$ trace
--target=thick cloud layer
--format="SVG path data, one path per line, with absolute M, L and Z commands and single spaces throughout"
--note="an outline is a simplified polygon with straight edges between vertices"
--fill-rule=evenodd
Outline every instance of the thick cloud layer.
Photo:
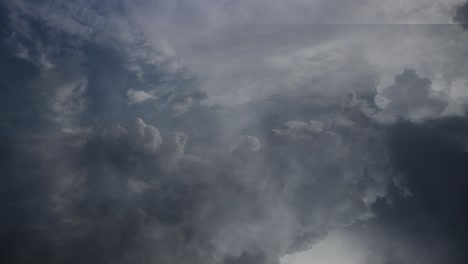
M 37 176 L 29 181 L 41 183 L 48 178 L 54 183 L 45 190 L 41 186 L 43 210 L 49 216 L 38 225 L 18 222 L 14 225 L 41 233 L 41 245 L 29 240 L 30 233 L 23 234 L 10 228 L 6 240 L 25 234 L 29 244 L 16 246 L 9 261 L 31 262 L 41 254 L 41 261 L 51 263 L 113 262 L 132 263 L 136 261 L 166 263 L 217 263 L 221 262 L 232 263 L 261 260 L 273 264 L 283 254 L 304 248 L 318 240 L 332 228 L 351 225 L 357 221 L 373 218 L 370 207 L 377 198 L 387 196 L 386 188 L 393 181 L 384 147 L 380 142 L 383 138 L 382 132 L 362 126 L 349 119 L 331 120 L 328 124 L 318 121 L 303 122 L 293 121 L 286 123 L 287 129 L 272 130 L 262 147 L 257 137 L 244 136 L 231 153 L 217 160 L 208 161 L 184 152 L 187 136 L 179 132 L 161 136 L 157 128 L 138 118 L 127 126 L 119 126 L 96 133 L 77 145 L 69 137 L 62 138 L 57 149 L 49 149 L 48 167 L 36 169 Z M 43 162 L 40 157 L 48 151 L 41 140 L 31 142 L 32 153 L 22 155 Z M 35 218 L 33 210 L 27 204 L 12 215 L 24 221 Z M 7 160 L 7 164 L 14 166 L 16 162 Z M 21 255 L 25 259 L 16 259 L 14 255 Z
M 223 2 L 203 1 L 198 5 L 184 1 L 75 1 L 71 3 L 48 1 L 7 1 L 1 4 L 0 81 L 2 88 L 0 100 L 0 154 L 1 196 L 0 243 L 2 263 L 266 263 L 280 263 L 288 257 L 313 248 L 333 247 L 333 241 L 353 238 L 364 252 L 348 254 L 371 263 L 466 263 L 463 203 L 466 198 L 465 163 L 466 155 L 465 121 L 466 101 L 466 43 L 458 25 L 383 25 L 394 21 L 430 23 L 451 21 L 451 10 L 457 10 L 455 21 L 462 24 L 459 2 L 412 1 L 409 5 L 392 1 L 292 1 L 286 4 L 276 1 Z M 327 22 L 360 22 L 358 26 L 313 24 Z M 321 259 L 306 259 L 307 263 Z
M 465 249 L 467 244 L 467 230 L 465 226 L 468 219 L 466 208 L 467 192 L 467 169 L 466 134 L 467 130 L 466 117 L 461 118 L 444 118 L 420 124 L 405 122 L 398 123 L 392 128 L 391 149 L 395 170 L 405 175 L 407 185 L 412 194 L 411 199 L 402 199 L 396 196 L 391 207 L 383 200 L 375 203 L 374 208 L 381 219 L 372 224 L 375 232 L 371 241 L 378 252 L 382 252 L 382 263 L 439 263 L 443 262 L 456 263 L 465 263 L 468 259 Z M 368 263 L 376 263 L 371 259 Z

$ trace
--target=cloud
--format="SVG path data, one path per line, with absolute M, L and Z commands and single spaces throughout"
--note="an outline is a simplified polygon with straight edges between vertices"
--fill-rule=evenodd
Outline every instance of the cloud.
M 468 2 L 464 2 L 466 3 L 459 4 L 456 8 L 456 11 L 454 16 L 453 18 L 454 22 L 455 22 L 461 25 L 461 26 L 465 31 L 468 27 Z
M 85 109 L 87 101 L 84 95 L 86 91 L 87 87 L 87 78 L 81 78 L 76 81 L 66 84 L 61 87 L 57 88 L 53 97 L 51 101 L 51 108 L 53 115 L 53 119 L 60 124 L 65 127 L 69 127 Z
M 87 1 L 81 1 L 71 4 L 61 4 L 50 1 L 35 3 L 28 1 L 12 1 L 7 4 L 10 11 L 20 17 L 33 17 L 41 21 L 56 32 L 62 32 L 78 39 L 70 44 L 76 45 L 85 40 L 111 47 L 119 52 L 127 68 L 144 80 L 150 75 L 150 66 L 156 66 L 173 73 L 188 70 L 204 81 L 201 90 L 209 95 L 208 100 L 211 104 L 237 104 L 261 99 L 288 89 L 298 91 L 297 87 L 308 87 L 306 95 L 315 94 L 326 94 L 332 97 L 340 96 L 343 92 L 352 90 L 360 94 L 362 90 L 372 91 L 380 76 L 392 78 L 395 71 L 410 65 L 433 80 L 436 74 L 449 69 L 443 58 L 456 60 L 463 51 L 454 49 L 452 41 L 458 38 L 455 30 L 430 30 L 431 26 L 403 26 L 388 27 L 386 23 L 444 23 L 450 21 L 449 8 L 459 1 L 453 0 L 443 2 L 415 0 L 409 3 L 386 1 L 364 1 L 349 3 L 340 0 L 326 1 L 316 0 L 306 3 L 297 0 L 286 6 L 279 1 L 267 4 L 262 1 L 232 3 L 225 5 L 204 0 L 198 7 L 184 8 L 192 5 L 186 1 L 171 3 L 163 1 L 138 1 L 138 3 L 121 0 L 112 5 L 104 4 L 97 5 Z M 190 103 L 190 98 L 181 98 L 174 107 L 175 113 L 183 113 Z M 333 24 L 324 29 L 323 23 Z M 355 26 L 347 26 L 342 23 L 353 23 Z M 382 41 L 390 33 L 390 40 Z M 191 26 L 191 31 L 187 26 L 187 20 Z
M 431 118 L 440 116 L 448 104 L 446 96 L 443 92 L 438 92 L 431 89 L 432 83 L 428 78 L 421 77 L 412 69 L 406 69 L 400 74 L 395 76 L 394 84 L 385 88 L 380 94 L 384 99 L 388 101 L 385 106 L 382 106 L 383 110 L 381 113 L 381 117 L 385 119 L 406 118 L 413 120 L 420 120 L 426 118 Z
M 129 104 L 137 104 L 142 103 L 151 99 L 155 99 L 156 98 L 146 92 L 141 90 L 129 89 L 127 92 L 127 93 Z
M 127 185 L 130 193 L 131 192 L 133 194 L 140 194 L 146 190 L 150 188 L 152 188 L 152 186 L 148 184 L 143 181 L 134 180 L 130 179 L 127 183 Z
M 412 210 L 432 218 L 434 204 L 443 204 L 449 215 L 462 220 L 458 207 L 452 211 L 445 191 L 453 188 L 450 184 L 440 189 L 420 177 L 431 174 L 424 164 L 431 163 L 438 175 L 445 175 L 441 168 L 456 167 L 449 175 L 461 176 L 464 147 L 453 152 L 450 144 L 467 145 L 459 121 L 440 124 L 447 114 L 446 106 L 459 98 L 449 90 L 464 79 L 466 49 L 456 44 L 456 27 L 382 25 L 388 22 L 439 22 L 450 18 L 444 8 L 451 3 L 375 1 L 293 1 L 289 3 L 256 1 L 224 2 L 203 1 L 196 6 L 186 1 L 120 1 L 100 3 L 86 0 L 65 4 L 54 1 L 8 1 L 4 6 L 9 16 L 0 16 L 9 22 L 1 34 L 8 40 L 0 43 L 1 66 L 5 71 L 0 80 L 4 89 L 1 99 L 2 131 L 0 143 L 0 168 L 3 178 L 1 193 L 7 202 L 2 209 L 7 213 L 0 226 L 0 245 L 6 253 L 5 263 L 223 263 L 279 263 L 280 257 L 335 241 L 334 231 L 371 226 L 370 235 L 377 245 L 384 247 L 381 262 L 390 261 L 401 249 L 396 243 L 407 245 L 411 261 L 426 247 L 416 234 L 423 221 L 435 230 L 443 226 L 462 226 L 455 220 L 422 221 Z M 458 248 L 464 241 L 450 227 L 433 237 L 447 235 L 447 244 L 454 247 L 453 260 L 464 259 Z M 314 24 L 327 21 L 365 23 L 377 22 L 381 25 L 334 25 Z M 412 227 L 400 234 L 386 238 L 394 230 L 401 230 L 399 219 L 408 220 Z M 437 189 L 441 191 L 441 200 L 430 200 Z M 452 159 L 438 159 L 436 149 Z M 464 186 L 462 180 L 454 177 L 457 186 Z M 453 141 L 437 144 L 442 137 Z
M 240 154 L 245 153 L 258 151 L 259 150 L 261 146 L 259 141 L 257 137 L 247 135 L 243 137 L 242 138 L 239 144 L 232 149 L 233 154 Z
M 194 102 L 192 97 L 187 97 L 182 102 L 178 102 L 176 103 L 172 106 L 173 112 L 174 110 L 177 115 L 181 115 L 187 112 L 193 107 L 194 103 Z
M 385 167 L 385 159 L 379 160 L 381 149 L 372 149 L 379 137 L 377 131 L 371 131 L 350 119 L 348 123 L 336 120 L 329 124 L 319 121 L 302 122 L 296 121 L 288 122 L 286 131 L 273 130 L 274 135 L 261 146 L 258 137 L 245 135 L 232 151 L 233 156 L 227 155 L 207 161 L 186 153 L 188 138 L 185 133 L 173 132 L 162 135 L 156 127 L 137 117 L 130 123 L 94 131 L 86 136 L 82 144 L 72 145 L 66 136 L 59 141 L 66 145 L 51 153 L 49 160 L 51 168 L 40 169 L 39 174 L 61 175 L 56 167 L 65 159 L 63 171 L 70 170 L 65 176 L 67 184 L 54 185 L 55 199 L 46 199 L 51 216 L 58 225 L 45 221 L 44 246 L 69 253 L 49 257 L 54 261 L 73 261 L 77 255 L 84 254 L 87 261 L 93 261 L 97 256 L 105 263 L 116 261 L 130 263 L 144 257 L 149 260 L 167 264 L 176 259 L 181 263 L 207 263 L 249 261 L 277 262 L 280 255 L 302 249 L 320 240 L 321 236 L 338 226 L 346 226 L 371 218 L 370 206 L 376 198 L 386 196 L 385 187 L 391 183 L 391 175 L 382 171 Z M 36 157 L 41 156 L 43 150 L 39 148 L 30 154 Z M 28 248 L 18 248 L 19 252 L 28 252 Z M 29 207 L 22 212 L 29 216 Z M 58 239 L 60 245 L 52 244 Z
M 467 167 L 465 161 L 467 153 L 463 146 L 466 139 L 466 117 L 445 117 L 438 119 L 417 124 L 406 121 L 398 123 L 391 128 L 391 136 L 389 145 L 393 160 L 392 165 L 396 172 L 404 175 L 406 183 L 412 194 L 411 198 L 396 197 L 390 205 L 380 200 L 373 205 L 376 213 L 381 216 L 379 221 L 371 222 L 369 230 L 361 230 L 361 235 L 369 237 L 369 242 L 380 255 L 382 263 L 411 263 L 438 263 L 445 261 L 453 263 L 464 263 L 468 257 L 463 249 L 467 242 L 466 230 L 463 226 L 468 216 L 463 209 L 464 205 L 462 201 L 466 200 L 466 175 Z M 389 189 L 392 193 L 398 191 Z M 371 260 L 368 263 L 377 263 Z
M 162 144 L 162 140 L 158 129 L 150 125 L 148 125 L 140 118 L 136 118 L 134 122 L 133 131 L 132 136 L 135 138 L 137 146 L 147 151 L 152 152 L 156 151 L 161 144 Z
M 362 124 L 365 124 L 369 122 L 373 111 L 369 108 L 366 101 L 358 98 L 354 92 L 349 92 L 346 97 L 342 101 L 341 106 L 345 114 L 349 119 Z
M 306 251 L 282 257 L 282 264 L 291 263 L 298 264 L 321 260 L 325 263 L 351 262 L 355 259 L 359 263 L 438 263 L 446 261 L 453 263 L 463 263 L 468 258 L 463 249 L 466 244 L 466 233 L 464 226 L 467 216 L 463 209 L 463 202 L 466 198 L 466 177 L 466 166 L 464 160 L 467 154 L 463 146 L 466 139 L 466 117 L 445 117 L 440 119 L 417 123 L 402 120 L 390 128 L 391 135 L 389 143 L 392 166 L 396 173 L 404 175 L 405 183 L 412 193 L 411 197 L 392 195 L 385 198 L 380 198 L 371 206 L 377 217 L 367 221 L 365 225 L 357 225 L 342 229 L 337 229 L 310 249 Z M 390 186 L 389 192 L 394 193 L 401 192 Z M 390 203 L 385 200 L 392 196 Z M 347 250 L 345 254 L 336 254 Z M 339 259 L 344 255 L 346 260 Z

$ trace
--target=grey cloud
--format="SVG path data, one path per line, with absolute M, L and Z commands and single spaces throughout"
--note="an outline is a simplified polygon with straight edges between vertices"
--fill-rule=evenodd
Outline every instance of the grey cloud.
M 362 99 L 358 99 L 354 92 L 349 92 L 346 97 L 342 101 L 341 106 L 345 114 L 349 119 L 362 124 L 365 124 L 369 122 L 372 115 L 373 115 L 373 111 L 368 107 L 367 101 Z
M 154 97 L 146 92 L 144 91 L 132 89 L 129 89 L 127 92 L 128 99 L 130 104 L 135 104 L 142 103 L 151 99 L 154 99 Z
M 395 195 L 392 204 L 381 199 L 372 206 L 379 217 L 374 221 L 370 221 L 367 229 L 358 228 L 358 233 L 368 238 L 369 247 L 373 250 L 380 259 L 369 259 L 369 263 L 438 263 L 442 262 L 463 263 L 467 261 L 468 257 L 464 249 L 467 243 L 467 231 L 464 227 L 468 217 L 465 208 L 467 180 L 465 176 L 467 171 L 466 161 L 468 157 L 462 143 L 466 140 L 467 125 L 465 117 L 446 117 L 417 124 L 406 121 L 399 122 L 392 127 L 389 145 L 392 159 L 392 165 L 396 172 L 404 175 L 406 183 L 412 194 L 410 198 Z M 398 191 L 391 188 L 388 190 L 393 193 Z
M 389 186 L 389 196 L 380 198 L 371 206 L 376 217 L 363 223 L 338 229 L 339 233 L 348 233 L 349 237 L 339 237 L 340 244 L 325 245 L 334 235 L 329 236 L 310 250 L 302 253 L 304 262 L 308 259 L 321 260 L 321 257 L 333 260 L 340 248 L 360 247 L 343 255 L 350 258 L 349 263 L 375 263 L 379 264 L 400 263 L 438 263 L 442 262 L 465 263 L 468 257 L 464 250 L 467 242 L 464 225 L 468 216 L 463 208 L 466 197 L 466 162 L 467 154 L 462 144 L 466 139 L 466 117 L 445 117 L 418 123 L 402 120 L 389 127 L 389 154 L 394 172 L 403 175 L 406 188 L 411 188 L 411 196 L 397 195 L 400 191 L 393 186 Z M 359 261 L 353 260 L 352 256 L 357 256 Z M 300 254 L 291 256 L 300 258 Z M 344 261 L 337 257 L 337 261 Z
M 385 106 L 382 106 L 383 110 L 380 115 L 384 119 L 407 118 L 411 120 L 418 120 L 441 116 L 448 103 L 446 96 L 443 92 L 438 92 L 431 89 L 432 83 L 428 78 L 421 77 L 412 69 L 406 69 L 400 74 L 395 76 L 394 83 L 390 86 L 386 87 L 379 95 L 383 97 L 388 101 Z
M 350 27 L 343 25 L 327 25 L 326 31 L 323 26 L 313 24 L 323 19 L 337 19 L 347 13 L 349 21 L 361 18 L 383 24 L 385 20 L 402 22 L 405 18 L 431 22 L 438 20 L 449 19 L 447 11 L 452 2 L 415 2 L 410 5 L 373 1 L 349 4 L 340 0 L 332 2 L 346 9 L 334 10 L 328 1 L 314 1 L 310 3 L 294 2 L 286 7 L 281 2 L 274 2 L 265 9 L 263 1 L 244 2 L 222 5 L 207 1 L 195 7 L 185 1 L 173 3 L 145 1 L 132 2 L 117 1 L 115 5 L 97 5 L 85 0 L 66 5 L 53 2 L 35 3 L 24 1 L 8 3 L 10 10 L 39 19 L 55 30 L 62 31 L 81 39 L 89 40 L 116 49 L 122 56 L 127 68 L 141 79 L 151 84 L 151 70 L 154 65 L 170 73 L 178 73 L 187 68 L 204 81 L 201 90 L 210 94 L 208 101 L 215 104 L 238 104 L 281 93 L 286 89 L 297 91 L 303 87 L 307 87 L 304 96 L 340 96 L 345 90 L 353 90 L 362 95 L 362 91 L 372 92 L 380 77 L 388 76 L 404 65 L 412 65 L 435 81 L 432 77 L 443 75 L 443 85 L 450 86 L 455 77 L 450 75 L 459 75 L 462 67 L 452 66 L 464 51 L 454 49 L 451 41 L 457 38 L 455 30 L 437 30 L 422 26 L 412 29 L 408 26 L 395 27 L 362 25 Z M 196 93 L 170 98 L 170 106 L 177 115 L 185 114 L 200 99 Z M 244 9 L 258 8 L 261 15 L 248 12 L 232 17 L 235 13 Z M 287 20 L 297 18 L 303 26 L 283 22 L 283 18 Z M 159 97 L 159 92 L 142 89 L 147 93 Z M 197 30 L 188 30 L 184 27 L 189 19 L 192 28 Z M 59 23 L 61 16 L 66 16 L 65 22 Z M 290 18 L 292 10 L 300 11 Z M 361 13 L 364 5 L 369 12 Z M 424 57 L 423 54 L 442 54 Z M 444 58 L 451 58 L 450 62 L 444 62 Z M 231 61 L 220 65 L 219 61 Z M 252 26 L 244 24 L 251 20 Z M 404 51 L 418 49 L 413 53 Z M 86 29 L 76 31 L 76 27 Z
M 461 26 L 464 30 L 468 29 L 468 2 L 464 2 L 466 3 L 459 4 L 455 9 L 455 14 L 453 18 L 453 20 L 457 23 L 461 25 Z
M 56 199 L 48 204 L 60 203 L 51 213 L 58 225 L 46 221 L 47 230 L 44 234 L 45 252 L 60 251 L 64 254 L 49 255 L 50 263 L 66 261 L 76 263 L 93 261 L 131 263 L 135 261 L 169 263 L 176 260 L 180 263 L 235 263 L 239 261 L 262 261 L 276 264 L 280 255 L 302 249 L 312 244 L 336 226 L 346 226 L 370 217 L 369 205 L 378 197 L 386 196 L 385 190 L 392 176 L 381 171 L 385 166 L 385 159 L 379 160 L 381 150 L 372 147 L 380 137 L 377 131 L 372 131 L 351 120 L 347 123 L 336 119 L 328 125 L 321 121 L 300 122 L 287 122 L 287 137 L 280 140 L 273 136 L 260 146 L 259 138 L 245 135 L 233 151 L 234 157 L 225 156 L 205 162 L 200 158 L 184 153 L 189 140 L 186 134 L 177 132 L 162 136 L 156 127 L 137 118 L 127 125 L 121 125 L 88 135 L 84 143 L 53 152 L 50 160 L 52 168 L 67 158 L 66 168 L 79 173 L 67 173 L 69 184 L 57 186 Z M 239 153 L 249 158 L 236 159 Z M 19 252 L 25 252 L 26 248 L 18 248 Z M 43 150 L 33 153 L 40 156 Z M 39 173 L 49 173 L 47 168 Z M 58 245 L 52 241 L 62 241 Z
M 143 181 L 134 180 L 130 179 L 131 180 L 127 181 L 127 184 L 129 191 L 130 192 L 134 194 L 140 194 L 146 190 L 150 188 L 152 188 L 152 186 L 148 184 Z
M 112 5 L 103 5 L 101 11 L 94 10 L 91 2 L 83 1 L 68 5 L 57 3 L 32 3 L 27 1 L 13 2 L 4 3 L 9 13 L 10 31 L 9 42 L 12 46 L 19 43 L 29 50 L 30 60 L 36 67 L 44 68 L 44 63 L 52 63 L 56 66 L 40 73 L 45 85 L 52 86 L 67 85 L 73 74 L 88 80 L 88 88 L 83 94 L 89 108 L 84 114 L 89 116 L 89 112 L 100 112 L 100 117 L 108 117 L 119 112 L 123 117 L 125 108 L 134 107 L 138 110 L 151 108 L 155 112 L 173 108 L 174 114 L 182 114 L 195 107 L 204 99 L 205 95 L 196 89 L 194 83 L 195 78 L 180 67 L 172 66 L 177 60 L 156 51 L 145 42 L 137 29 L 132 27 L 125 18 L 119 17 Z M 86 34 L 80 34 L 72 29 L 76 23 L 85 28 Z M 127 100 L 131 104 L 124 108 L 122 100 Z M 136 73 L 130 65 L 139 69 Z M 115 30 L 121 26 L 128 29 Z M 110 14 L 115 18 L 108 20 Z M 146 101 L 151 102 L 147 104 L 139 104 Z M 66 18 L 61 22 L 62 16 Z
M 305 25 L 277 26 L 257 24 L 268 21 L 320 21 L 324 18 L 336 19 L 340 13 L 347 19 L 359 13 L 360 4 L 340 1 L 334 2 L 288 3 L 287 7 L 277 1 L 266 7 L 263 1 L 216 4 L 209 1 L 196 6 L 183 1 L 170 2 L 120 1 L 109 3 L 82 1 L 66 4 L 50 1 L 39 3 L 21 1 L 8 3 L 12 24 L 5 32 L 16 31 L 11 43 L 0 42 L 1 66 L 11 64 L 15 71 L 5 67 L 0 83 L 6 87 L 0 106 L 8 128 L 0 138 L 0 169 L 3 181 L 0 193 L 7 203 L 1 206 L 6 215 L 0 221 L 0 243 L 5 263 L 257 263 L 278 263 L 281 256 L 308 249 L 336 228 L 351 228 L 375 224 L 385 232 L 398 228 L 398 216 L 392 215 L 391 206 L 413 200 L 425 215 L 431 216 L 431 203 L 419 197 L 428 197 L 436 184 L 425 190 L 425 163 L 431 163 L 439 176 L 445 173 L 442 169 L 455 164 L 454 175 L 463 175 L 462 150 L 453 154 L 441 144 L 417 143 L 410 151 L 418 160 L 408 156 L 405 135 L 425 135 L 400 126 L 399 121 L 382 124 L 380 117 L 418 120 L 423 127 L 441 116 L 447 102 L 432 89 L 431 82 L 441 66 L 429 63 L 449 54 L 446 62 L 465 51 L 446 52 L 453 38 L 452 32 L 430 27 L 416 30 L 404 26 L 402 31 L 380 27 L 347 31 L 346 26 Z M 417 57 L 418 72 L 407 69 L 379 94 L 390 101 L 386 108 L 378 109 L 373 101 L 380 79 Z M 411 205 L 400 213 L 412 224 L 408 234 L 417 229 L 422 220 L 410 213 Z M 427 161 L 427 148 L 451 154 L 439 168 L 435 151 Z M 407 14 L 408 9 L 397 5 L 383 21 L 392 21 L 396 14 Z M 462 228 L 460 220 L 437 220 L 430 228 L 453 224 Z M 448 238 L 455 251 L 465 240 L 455 235 Z M 463 66 L 444 75 L 449 81 L 462 72 Z M 443 133 L 424 138 L 432 143 L 451 134 Z M 466 143 L 462 132 L 449 136 L 457 143 Z M 435 39 L 419 53 L 414 50 L 426 39 Z M 458 211 L 443 203 L 450 215 L 465 219 Z M 423 16 L 440 13 L 431 6 L 422 10 Z M 463 181 L 456 177 L 457 194 L 463 193 Z M 401 175 L 409 175 L 410 198 Z M 19 57 L 17 42 L 25 46 L 28 51 Z M 386 261 L 400 248 L 391 246 Z M 333 11 L 334 3 L 347 9 Z M 217 105 L 204 100 L 218 97 Z M 427 51 L 435 57 L 421 59 Z M 433 47 L 444 43 L 441 52 Z M 42 65 L 36 61 L 46 54 Z M 56 65 L 47 71 L 47 62 Z M 43 116 L 56 117 L 55 123 Z M 307 11 L 315 11 L 316 19 Z
M 161 152 L 163 153 L 161 162 L 161 166 L 168 169 L 172 169 L 177 168 L 179 162 L 181 162 L 184 156 L 184 152 L 185 146 L 187 139 L 187 135 L 181 132 L 174 132 L 167 135 L 167 140 L 163 143 Z
M 173 105 L 172 108 L 175 112 L 176 114 L 181 115 L 185 113 L 191 109 L 193 107 L 194 103 L 193 98 L 191 97 L 186 97 L 182 102 L 178 102 Z
M 259 150 L 261 146 L 259 139 L 253 136 L 247 135 L 243 137 L 242 138 L 239 144 L 232 149 L 233 154 L 240 154 L 248 152 L 254 152 Z
M 281 174 L 290 175 L 284 180 L 285 190 L 290 190 L 291 206 L 298 211 L 297 219 L 302 229 L 293 240 L 292 251 L 305 247 L 325 234 L 329 229 L 339 226 L 347 226 L 373 217 L 370 207 L 377 198 L 386 196 L 386 188 L 392 181 L 393 176 L 389 170 L 389 161 L 383 143 L 385 139 L 384 133 L 354 121 L 337 118 L 326 123 L 318 121 L 304 122 L 293 121 L 286 123 L 287 130 L 273 130 L 270 139 L 277 143 L 270 146 L 272 154 L 276 151 L 282 152 L 287 156 L 273 154 L 275 169 Z M 326 212 L 321 210 L 314 202 L 314 197 L 327 204 Z M 332 187 L 338 194 L 334 195 L 321 192 Z M 307 205 L 299 201 L 310 201 Z M 283 157 L 288 161 L 281 160 Z
M 150 125 L 147 125 L 140 117 L 135 119 L 134 127 L 132 127 L 133 133 L 135 137 L 137 146 L 143 148 L 148 151 L 151 152 L 155 152 L 162 143 L 162 140 L 158 129 Z

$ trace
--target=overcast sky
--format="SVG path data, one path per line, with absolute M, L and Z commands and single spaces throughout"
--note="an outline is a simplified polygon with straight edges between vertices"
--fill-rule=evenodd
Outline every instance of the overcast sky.
M 5 0 L 0 3 L 0 263 L 53 263 L 262 264 L 462 264 L 468 262 L 468 177 L 468 3 L 461 0 L 268 0 L 197 0 L 75 0 Z

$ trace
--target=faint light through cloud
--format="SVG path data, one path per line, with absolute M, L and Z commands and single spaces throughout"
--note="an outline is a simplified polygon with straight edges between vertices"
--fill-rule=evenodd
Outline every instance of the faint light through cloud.
M 325 239 L 312 246 L 313 247 L 308 250 L 284 256 L 280 260 L 280 264 L 362 264 L 366 262 L 366 256 L 367 258 L 366 250 L 363 243 L 353 235 L 342 230 L 341 230 L 330 233 Z

